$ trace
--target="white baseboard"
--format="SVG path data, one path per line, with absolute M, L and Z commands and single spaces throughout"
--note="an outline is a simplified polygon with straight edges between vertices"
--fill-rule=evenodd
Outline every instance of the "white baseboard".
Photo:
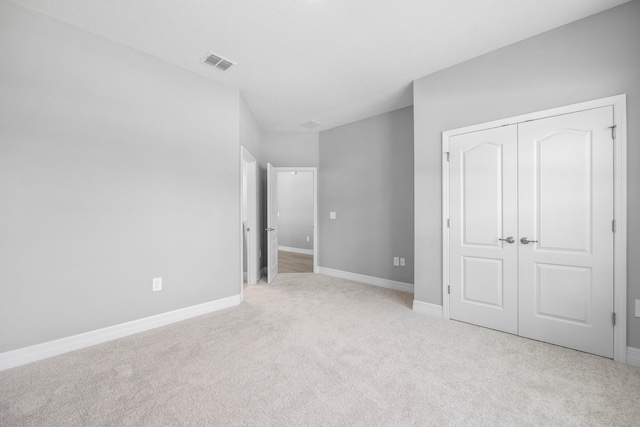
M 313 255 L 314 253 L 313 249 L 305 249 L 292 247 L 284 246 L 278 246 L 278 250 L 281 251 L 291 252 L 296 253 L 308 255 Z
M 149 330 L 238 305 L 241 303 L 241 295 L 230 297 L 164 313 L 124 323 L 72 336 L 27 347 L 2 353 L 0 353 L 0 371 L 4 370 L 91 346 Z
M 640 368 L 640 349 L 632 347 L 627 347 L 627 364 L 630 365 L 635 366 L 639 366 Z
M 408 283 L 368 276 L 350 272 L 333 269 L 325 267 L 319 267 L 317 271 L 321 274 L 359 282 L 376 286 L 410 293 L 414 293 L 414 285 Z
M 413 309 L 416 313 L 420 313 L 428 315 L 430 317 L 443 318 L 443 306 L 435 304 L 414 300 L 413 303 Z

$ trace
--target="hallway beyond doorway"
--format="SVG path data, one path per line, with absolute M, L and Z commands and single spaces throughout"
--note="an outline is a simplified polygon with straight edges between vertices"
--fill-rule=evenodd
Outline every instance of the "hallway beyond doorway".
M 288 251 L 278 250 L 278 259 L 279 265 L 278 269 L 279 273 L 313 273 L 313 255 L 302 254 Z

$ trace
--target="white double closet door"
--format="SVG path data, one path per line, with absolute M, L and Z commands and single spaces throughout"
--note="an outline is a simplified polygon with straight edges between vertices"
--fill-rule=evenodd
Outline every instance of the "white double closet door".
M 607 357 L 613 357 L 613 248 L 614 166 L 611 128 L 613 121 L 613 106 L 594 109 L 454 136 L 449 139 L 449 188 L 450 216 L 449 269 L 450 285 L 449 312 L 451 318 Z

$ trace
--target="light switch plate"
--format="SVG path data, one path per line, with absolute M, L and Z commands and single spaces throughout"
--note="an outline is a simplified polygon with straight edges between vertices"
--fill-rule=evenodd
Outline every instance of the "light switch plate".
M 640 299 L 636 299 L 635 302 L 635 317 L 640 317 Z
M 400 258 L 400 266 L 404 266 L 406 265 L 405 258 Z
M 399 257 L 393 257 L 393 265 L 395 266 L 399 266 Z
M 336 218 L 336 212 L 332 212 L 334 211 L 330 212 L 330 219 L 335 220 Z
M 152 291 L 156 292 L 157 291 L 161 291 L 162 289 L 162 277 L 157 277 L 159 278 L 153 278 L 152 287 Z

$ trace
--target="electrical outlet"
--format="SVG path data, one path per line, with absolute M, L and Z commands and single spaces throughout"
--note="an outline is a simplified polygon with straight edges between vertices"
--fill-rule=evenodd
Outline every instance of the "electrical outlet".
M 406 265 L 405 258 L 400 258 L 400 266 L 404 266 Z
M 152 285 L 152 291 L 156 292 L 157 291 L 161 291 L 162 289 L 162 277 L 157 277 L 159 278 L 153 278 Z
M 306 236 L 306 241 L 309 242 L 310 241 L 310 237 L 308 236 Z
M 399 257 L 393 257 L 393 265 L 395 266 L 399 266 Z
M 332 211 L 331 210 L 329 217 L 329 219 L 335 220 L 337 217 L 336 212 Z

